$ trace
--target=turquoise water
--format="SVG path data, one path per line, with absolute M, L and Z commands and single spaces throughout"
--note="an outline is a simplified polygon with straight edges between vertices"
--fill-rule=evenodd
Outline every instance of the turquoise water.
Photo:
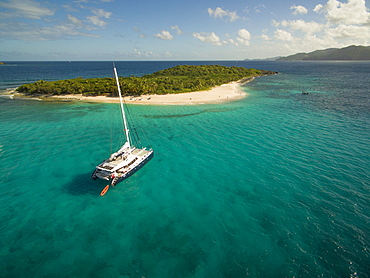
M 156 155 L 145 167 L 101 197 L 99 193 L 106 185 L 104 181 L 92 181 L 90 176 L 95 166 L 122 143 L 114 141 L 120 128 L 117 104 L 61 103 L 0 99 L 0 177 L 2 192 L 0 196 L 1 235 L 0 260 L 1 277 L 329 277 L 370 277 L 370 209 L 370 146 L 369 63 L 319 63 L 295 64 L 275 63 L 276 69 L 284 74 L 256 79 L 244 88 L 251 96 L 240 101 L 215 105 L 185 106 L 129 106 L 137 125 L 144 130 Z M 271 63 L 258 67 L 271 70 Z M 301 90 L 308 90 L 310 95 L 302 95 Z M 361 73 L 352 70 L 361 67 Z

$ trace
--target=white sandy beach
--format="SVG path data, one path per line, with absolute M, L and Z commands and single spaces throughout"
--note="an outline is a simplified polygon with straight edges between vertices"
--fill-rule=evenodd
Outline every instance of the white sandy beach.
M 149 105 L 192 105 L 207 104 L 227 102 L 241 99 L 247 96 L 247 93 L 243 92 L 238 82 L 233 82 L 212 88 L 211 90 L 177 94 L 157 95 L 145 95 L 138 97 L 125 97 L 124 99 L 126 103 Z M 103 96 L 93 96 L 89 97 L 71 94 L 72 95 L 67 95 L 47 97 L 46 99 L 58 99 L 66 101 L 70 100 L 71 101 L 75 100 L 79 101 L 113 103 L 119 103 L 119 97 L 115 98 Z M 17 97 L 16 92 L 13 96 Z M 22 95 L 18 96 L 22 98 Z
M 234 82 L 226 84 L 212 88 L 211 90 L 177 94 L 157 95 L 145 95 L 138 97 L 125 97 L 124 99 L 126 103 L 130 103 L 146 105 L 186 105 L 207 104 L 224 102 L 233 101 L 244 98 L 248 95 L 240 89 L 240 83 Z M 114 103 L 119 102 L 119 98 L 114 98 L 102 96 L 92 97 L 85 97 L 79 96 L 81 101 Z M 62 97 L 65 98 L 66 96 Z

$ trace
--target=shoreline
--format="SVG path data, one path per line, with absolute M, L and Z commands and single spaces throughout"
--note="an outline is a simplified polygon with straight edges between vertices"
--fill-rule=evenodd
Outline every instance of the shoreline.
M 247 93 L 243 92 L 237 82 L 232 82 L 230 83 L 221 85 L 213 88 L 207 91 L 200 91 L 185 93 L 174 94 L 160 95 L 145 95 L 134 97 L 124 97 L 124 102 L 132 104 L 147 105 L 188 105 L 211 104 L 227 102 L 231 101 L 235 101 L 246 97 Z M 81 96 L 80 100 L 90 102 L 119 103 L 119 98 L 117 97 L 115 98 L 103 96 L 89 97 L 83 97 Z
M 200 91 L 185 93 L 161 95 L 145 95 L 134 97 L 124 97 L 124 102 L 131 104 L 148 105 L 190 105 L 213 104 L 229 102 L 243 99 L 249 95 L 241 89 L 241 85 L 245 84 L 253 80 L 255 78 L 252 78 L 242 83 L 236 82 L 236 81 L 214 87 L 212 89 L 205 91 Z M 76 101 L 100 103 L 119 103 L 119 97 L 95 96 L 85 96 L 72 94 L 68 95 L 39 97 L 28 97 L 20 93 L 16 93 L 16 89 L 12 89 L 1 95 L 12 99 L 16 98 L 37 100 L 42 101 L 59 101 L 63 102 Z

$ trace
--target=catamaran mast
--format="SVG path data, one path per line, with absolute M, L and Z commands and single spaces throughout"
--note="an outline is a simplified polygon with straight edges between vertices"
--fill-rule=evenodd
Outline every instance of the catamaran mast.
M 131 144 L 129 135 L 129 131 L 127 123 L 127 121 L 123 105 L 123 100 L 122 96 L 119 82 L 117 72 L 115 65 L 114 66 L 114 72 L 119 94 L 120 104 L 122 115 L 122 117 L 124 125 L 124 131 L 126 135 L 126 141 L 128 142 L 130 150 L 130 154 L 131 152 Z

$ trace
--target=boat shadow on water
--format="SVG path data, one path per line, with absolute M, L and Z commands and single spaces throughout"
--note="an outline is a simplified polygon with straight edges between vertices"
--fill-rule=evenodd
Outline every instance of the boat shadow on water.
M 66 194 L 75 195 L 94 195 L 99 196 L 100 193 L 106 185 L 108 183 L 105 181 L 97 180 L 95 181 L 91 179 L 91 173 L 85 173 L 87 174 L 83 174 L 75 176 L 67 183 L 63 186 L 62 191 L 68 193 Z
M 151 115 L 143 115 L 140 117 L 147 118 L 177 118 L 193 116 L 205 113 L 212 113 L 227 112 L 237 110 L 242 108 L 240 107 L 226 108 L 222 107 L 220 108 L 216 108 L 206 109 L 190 113 L 178 114 L 171 114 Z

